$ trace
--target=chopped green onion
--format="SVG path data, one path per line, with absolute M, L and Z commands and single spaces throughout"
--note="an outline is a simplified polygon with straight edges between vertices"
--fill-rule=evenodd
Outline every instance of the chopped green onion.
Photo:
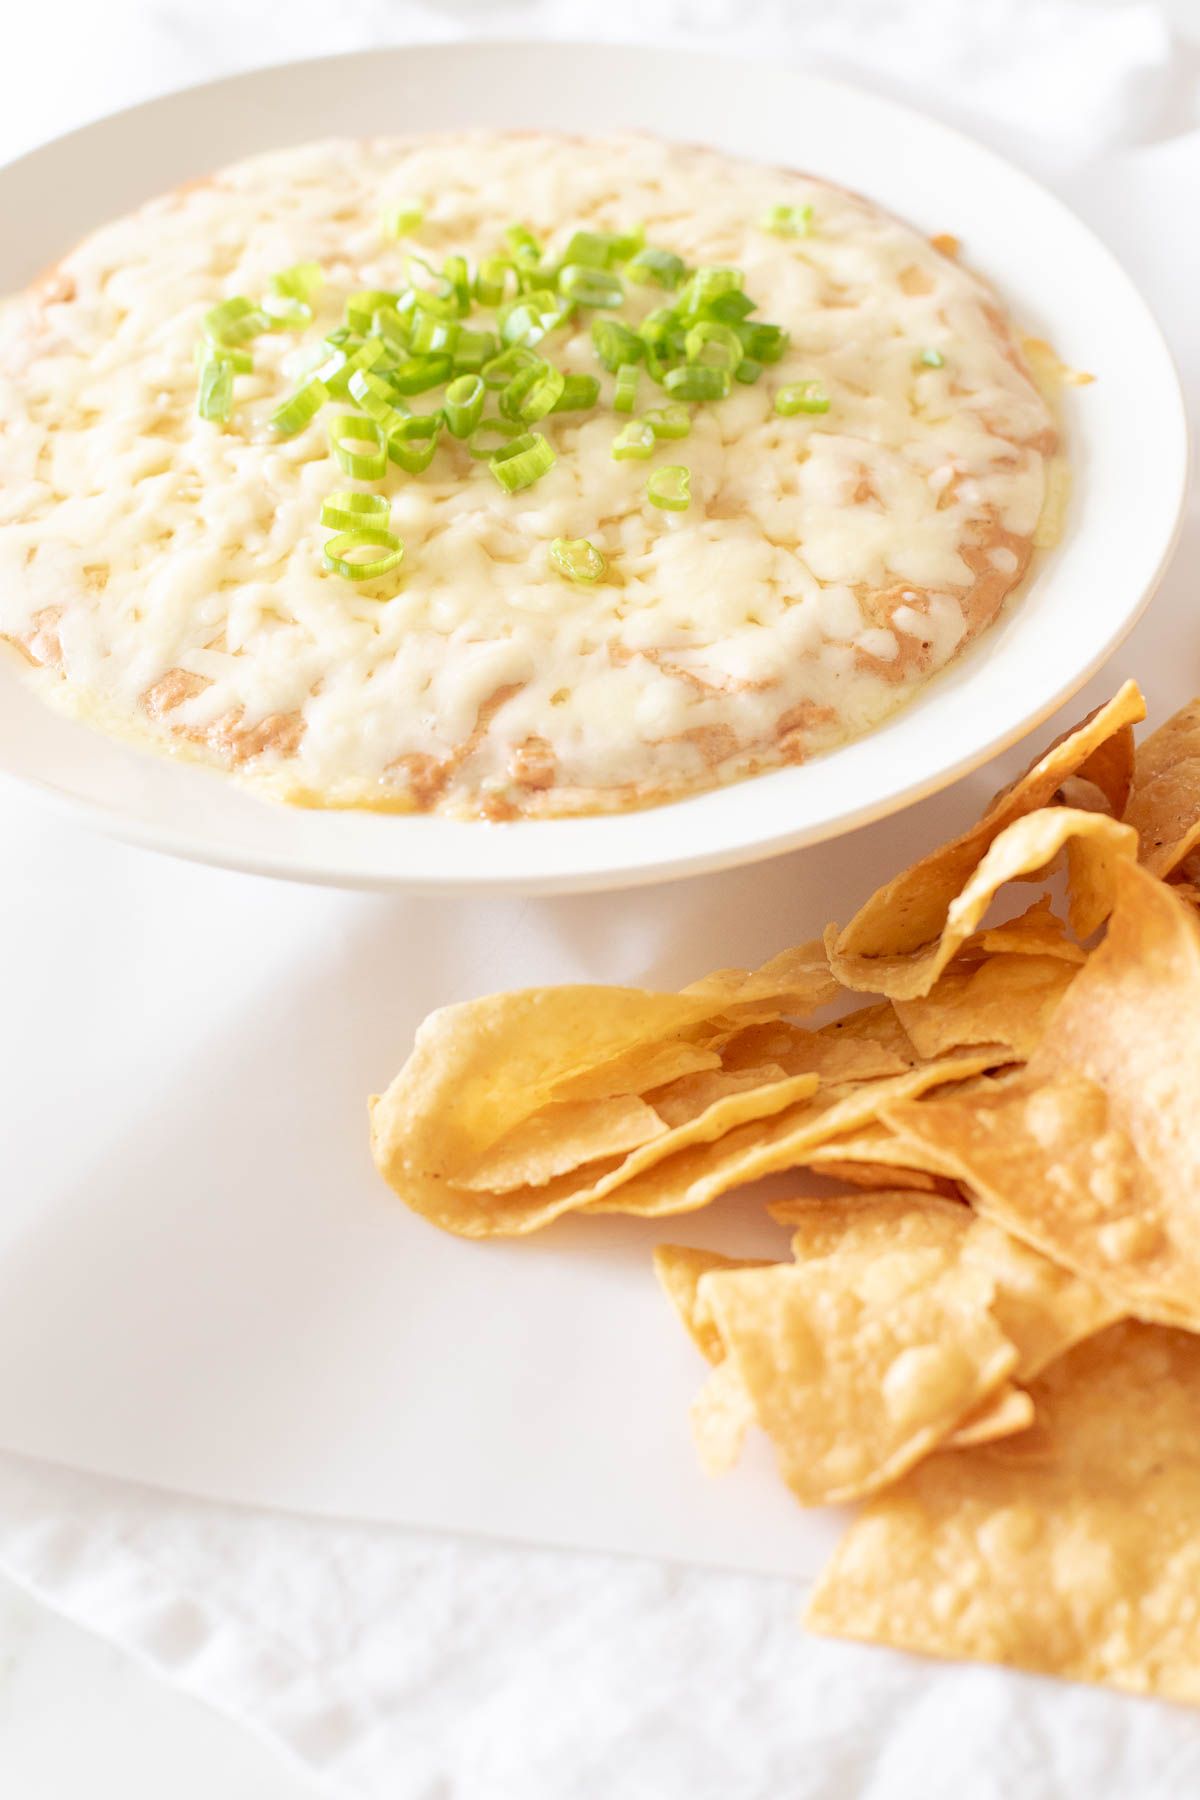
M 577 230 L 571 238 L 563 255 L 563 263 L 607 270 L 610 262 L 610 248 L 613 240 L 606 235 L 585 230 Z
M 563 390 L 553 409 L 557 413 L 588 410 L 595 406 L 600 394 L 600 381 L 592 375 L 566 374 Z
M 656 435 L 652 426 L 641 420 L 633 420 L 622 428 L 612 442 L 611 456 L 614 460 L 647 459 L 654 453 Z
M 721 399 L 728 395 L 730 384 L 730 375 L 727 369 L 719 369 L 694 363 L 668 370 L 664 377 L 663 385 L 670 394 L 679 400 L 698 401 Z
M 488 389 L 505 388 L 517 372 L 525 368 L 536 366 L 542 361 L 533 350 L 521 345 L 513 345 L 486 362 L 480 372 Z
M 212 422 L 223 423 L 228 419 L 232 406 L 234 369 L 231 360 L 218 354 L 212 354 L 201 364 L 197 403 L 197 410 L 200 417 Z
M 374 316 L 377 310 L 394 304 L 396 299 L 395 292 L 382 290 L 361 290 L 348 296 L 345 305 L 346 323 L 351 330 L 366 336 L 371 332 Z
M 399 565 L 404 555 L 404 546 L 400 539 L 383 527 L 361 526 L 332 537 L 327 541 L 323 551 L 325 565 L 330 571 L 353 581 L 372 580 L 390 572 Z M 382 550 L 383 554 L 359 560 L 354 553 L 365 549 Z
M 538 241 L 523 224 L 512 224 L 505 230 L 505 237 L 516 260 L 523 263 L 535 263 L 541 260 L 542 249 Z
M 928 347 L 922 350 L 918 360 L 921 365 L 931 368 L 942 368 L 945 364 L 945 357 L 940 351 L 932 347 Z
M 691 428 L 691 418 L 687 408 L 679 403 L 672 403 L 663 408 L 650 410 L 643 414 L 643 423 L 650 426 L 656 439 L 671 440 L 687 438 Z
M 513 439 L 490 457 L 488 465 L 499 485 L 510 493 L 521 490 L 531 485 L 550 469 L 556 460 L 554 450 L 541 434 L 525 433 Z
M 357 370 L 350 377 L 347 390 L 370 418 L 380 425 L 386 436 L 408 415 L 407 409 L 396 405 L 397 393 L 388 380 L 365 370 Z
M 454 353 L 461 327 L 456 320 L 442 317 L 429 313 L 420 301 L 413 311 L 410 344 L 413 352 L 422 355 L 445 350 Z
M 637 363 L 645 354 L 645 341 L 620 321 L 606 318 L 595 318 L 591 330 L 592 341 L 596 354 L 606 369 L 615 373 L 622 364 Z
M 743 357 L 734 370 L 734 379 L 740 383 L 748 385 L 755 383 L 763 373 L 764 365 L 761 361 L 747 357 Z
M 443 399 L 443 413 L 448 430 L 456 439 L 468 439 L 480 423 L 487 392 L 484 382 L 478 373 L 466 373 L 459 376 L 447 386 Z
M 497 353 L 498 345 L 496 337 L 491 332 L 471 330 L 460 326 L 454 352 L 454 373 L 478 373 Z
M 389 351 L 401 356 L 407 355 L 411 346 L 412 322 L 412 311 L 401 314 L 395 304 L 388 304 L 377 309 L 372 318 L 372 335 L 382 340 Z
M 701 313 L 704 318 L 730 324 L 738 324 L 756 309 L 756 303 L 742 292 L 730 290 L 716 295 L 703 303 Z
M 553 364 L 541 361 L 520 370 L 500 393 L 500 410 L 508 417 L 530 425 L 553 410 L 565 387 L 565 377 Z
M 321 264 L 315 260 L 296 264 L 271 276 L 269 285 L 276 295 L 295 299 L 311 306 L 324 285 L 325 275 Z
M 418 474 L 428 468 L 435 454 L 442 421 L 441 412 L 405 418 L 388 434 L 386 449 L 388 458 L 410 474 Z
M 447 256 L 443 264 L 442 279 L 449 287 L 456 301 L 460 315 L 465 316 L 470 310 L 471 301 L 469 268 L 466 258 L 459 254 L 452 254 Z
M 780 203 L 770 207 L 760 220 L 761 228 L 778 236 L 806 236 L 810 233 L 814 207 L 810 204 L 799 206 Z
M 271 415 L 270 422 L 273 429 L 282 436 L 288 437 L 296 434 L 306 426 L 330 397 L 328 388 L 319 378 L 313 377 L 305 383 Z
M 336 490 L 329 494 L 322 505 L 320 520 L 322 525 L 337 531 L 355 531 L 366 525 L 384 525 L 390 511 L 390 502 L 384 495 L 348 490 Z
M 250 352 L 230 345 L 214 343 L 205 337 L 200 337 L 194 348 L 194 358 L 197 370 L 202 369 L 206 361 L 211 357 L 216 356 L 228 361 L 235 373 L 250 373 L 254 367 L 254 358 Z
M 428 312 L 444 318 L 453 318 L 459 315 L 458 297 L 450 283 L 423 257 L 412 255 L 407 258 L 406 264 L 410 286 L 410 294 L 406 297 L 409 305 L 419 303 Z
M 353 478 L 371 481 L 381 479 L 386 471 L 387 456 L 384 431 L 377 422 L 358 414 L 342 414 L 333 419 L 327 428 L 332 451 L 340 466 Z M 371 445 L 370 449 L 355 449 L 355 445 Z
M 617 274 L 580 264 L 566 264 L 558 275 L 559 292 L 576 304 L 601 308 L 616 308 L 622 304 L 625 296 L 623 283 Z
M 424 221 L 425 211 L 423 201 L 410 197 L 402 197 L 388 204 L 383 213 L 383 231 L 390 237 L 401 238 L 417 230 Z
M 830 409 L 831 403 L 820 381 L 810 380 L 784 386 L 776 392 L 774 404 L 776 413 L 782 416 L 790 416 L 798 414 L 826 414 Z
M 512 261 L 506 258 L 492 257 L 480 261 L 474 283 L 475 298 L 482 304 L 488 306 L 499 306 L 505 302 L 510 276 L 515 290 L 518 285 L 517 274 Z
M 549 547 L 550 560 L 558 573 L 568 580 L 585 583 L 597 582 L 606 572 L 607 562 L 602 553 L 587 539 L 565 539 L 560 537 L 553 539 Z
M 664 289 L 673 290 L 677 288 L 686 275 L 686 267 L 681 258 L 670 251 L 649 247 L 637 252 L 625 267 L 626 278 L 640 285 L 652 283 Z
M 728 325 L 711 321 L 700 321 L 688 330 L 685 340 L 685 354 L 689 363 L 732 373 L 742 358 L 743 354 L 741 342 L 736 333 Z
M 568 314 L 557 295 L 548 289 L 538 289 L 499 309 L 497 320 L 501 341 L 509 346 L 531 347 L 567 319 Z
M 780 360 L 788 343 L 788 332 L 779 325 L 761 322 L 736 324 L 734 328 L 748 357 L 766 363 L 773 363 Z
M 303 330 L 312 322 L 313 309 L 306 301 L 290 296 L 269 294 L 263 297 L 262 310 L 269 321 L 269 328 L 274 331 L 291 330 Z
M 690 503 L 690 472 L 686 465 L 669 465 L 656 470 L 649 479 L 646 491 L 648 500 L 660 509 L 674 511 L 685 511 Z
M 238 345 L 271 329 L 271 323 L 264 311 L 244 296 L 235 296 L 210 308 L 204 316 L 202 327 L 205 337 L 219 349 Z
M 483 421 L 471 435 L 468 441 L 468 449 L 472 457 L 478 460 L 488 460 L 507 444 L 523 435 L 519 423 L 509 420 L 496 418 Z
M 694 271 L 684 286 L 678 302 L 678 311 L 685 319 L 703 316 L 706 307 L 722 295 L 732 292 L 741 292 L 743 285 L 743 272 L 733 268 L 716 266 L 703 266 Z
M 351 351 L 336 346 L 330 358 L 318 368 L 317 374 L 332 394 L 342 396 L 348 392 L 350 379 L 356 371 L 370 369 L 387 357 L 387 348 L 381 339 L 372 336 Z
M 636 363 L 623 363 L 618 367 L 613 402 L 614 411 L 621 413 L 632 413 L 636 406 L 638 383 L 638 367 Z
M 443 383 L 450 378 L 453 368 L 453 359 L 449 353 L 443 352 L 426 356 L 409 358 L 388 371 L 388 379 L 400 395 L 414 395 L 425 392 Z

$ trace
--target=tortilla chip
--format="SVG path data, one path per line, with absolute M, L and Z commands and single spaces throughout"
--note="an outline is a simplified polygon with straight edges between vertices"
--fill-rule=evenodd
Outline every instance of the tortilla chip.
M 523 1187 L 541 1187 L 557 1176 L 596 1161 L 624 1154 L 666 1133 L 671 1121 L 635 1095 L 620 1095 L 601 1100 L 554 1102 L 510 1131 L 457 1178 L 457 1184 L 470 1190 L 504 1192 Z M 690 1081 L 710 1079 L 704 1076 L 684 1077 Z
M 721 1055 L 705 1041 L 693 1041 L 692 1032 L 698 1032 L 706 1041 L 708 1032 L 707 1022 L 703 1027 L 690 1029 L 687 1036 L 644 1045 L 555 1083 L 552 1092 L 554 1101 L 603 1099 L 626 1094 L 645 1095 L 649 1090 L 689 1075 L 721 1068 Z
M 918 998 L 929 993 L 942 971 L 974 933 L 998 888 L 1022 874 L 1044 869 L 1067 843 L 1073 841 L 1071 923 L 1080 934 L 1086 936 L 1101 923 L 1111 902 L 1114 870 L 1119 860 L 1136 856 L 1136 836 L 1131 828 L 1100 814 L 1064 808 L 1049 808 L 1022 816 L 992 836 L 988 848 L 958 894 L 942 909 L 944 920 L 937 940 L 904 951 L 863 953 L 850 948 L 857 921 L 842 931 L 831 924 L 826 939 L 832 968 L 843 984 L 855 989 L 884 993 L 894 1001 Z M 895 937 L 912 935 L 902 915 Z M 944 892 L 943 870 L 938 869 L 939 895 Z
M 605 1176 L 579 1203 L 587 1212 L 618 1212 L 644 1216 L 667 1216 L 700 1208 L 733 1187 L 803 1163 L 812 1148 L 875 1119 L 888 1102 L 914 1096 L 938 1084 L 962 1080 L 993 1064 L 994 1051 L 968 1051 L 884 1080 L 823 1089 L 815 1097 L 777 1111 L 774 1116 L 747 1123 L 665 1155 L 656 1154 L 672 1141 L 667 1136 L 633 1153 L 627 1162 L 642 1165 L 636 1175 Z M 816 1077 L 795 1077 L 795 1082 L 811 1081 L 816 1090 Z
M 868 1494 L 895 1478 L 948 1436 L 1011 1373 L 1017 1354 L 987 1311 L 991 1285 L 976 1271 L 947 1266 L 937 1252 L 920 1248 L 890 1252 L 885 1269 L 859 1255 L 826 1257 L 805 1265 L 710 1273 L 701 1278 L 700 1291 L 753 1406 L 755 1418 L 772 1440 L 782 1475 L 802 1504 L 820 1505 Z
M 878 1017 L 867 1020 L 855 1030 L 839 1030 L 843 1020 L 814 1032 L 781 1019 L 749 1026 L 735 1034 L 721 1048 L 722 1064 L 729 1069 L 742 1069 L 765 1059 L 775 1062 L 789 1075 L 813 1071 L 825 1082 L 869 1080 L 903 1072 L 915 1062 L 911 1047 L 890 1007 L 861 1009 Z
M 701 1466 L 706 1474 L 716 1476 L 728 1472 L 739 1459 L 749 1428 L 756 1423 L 755 1408 L 736 1363 L 724 1357 L 715 1367 L 691 1405 L 689 1416 L 692 1434 Z
M 1010 1383 L 1004 1385 L 975 1412 L 968 1416 L 944 1442 L 939 1448 L 948 1451 L 997 1441 L 1028 1429 L 1035 1417 L 1034 1403 L 1027 1391 Z
M 743 1007 L 767 1005 L 776 1012 L 803 1016 L 832 1001 L 837 996 L 837 983 L 831 975 L 823 943 L 818 939 L 784 951 L 753 972 L 737 968 L 718 970 L 685 988 L 681 997 L 699 1001 L 712 1013 Z
M 1025 954 L 1039 956 L 1056 956 L 1079 965 L 1086 961 L 1087 953 L 1082 947 L 1068 938 L 1066 924 L 1053 912 L 1050 895 L 1043 895 L 1017 918 L 984 929 L 970 938 L 964 948 L 963 955 Z
M 654 1270 L 662 1289 L 696 1346 L 707 1361 L 715 1366 L 725 1358 L 724 1345 L 708 1311 L 700 1302 L 699 1287 L 701 1276 L 715 1270 L 742 1269 L 763 1266 L 760 1262 L 732 1258 L 704 1249 L 672 1244 L 663 1244 L 655 1247 L 653 1254 Z
M 662 1087 L 652 1089 L 645 1098 L 668 1127 L 676 1128 L 700 1116 L 718 1101 L 731 1095 L 761 1089 L 787 1078 L 785 1070 L 777 1064 L 764 1064 L 741 1070 L 717 1069 L 685 1076 Z
M 960 1203 L 901 1192 L 816 1199 L 803 1197 L 777 1203 L 770 1209 L 773 1217 L 795 1229 L 791 1247 L 798 1262 L 858 1255 L 884 1269 L 893 1252 L 920 1249 L 936 1252 L 944 1262 L 978 1269 L 992 1288 L 991 1310 L 1002 1332 L 1017 1348 L 1014 1379 L 1028 1382 L 1078 1341 L 1101 1330 L 1123 1315 L 1121 1304 Z
M 996 1662 L 1195 1704 L 1200 1699 L 1200 1382 L 1200 1339 L 1149 1325 L 1121 1324 L 1077 1347 L 1034 1386 L 1035 1426 L 1006 1444 L 927 1459 L 892 1492 L 874 1501 L 843 1539 L 811 1600 L 806 1622 L 816 1631 L 879 1642 L 932 1655 Z
M 816 1146 L 804 1156 L 803 1165 L 823 1175 L 864 1188 L 891 1190 L 905 1189 L 940 1194 L 948 1198 L 960 1198 L 957 1183 L 933 1167 L 934 1160 L 926 1150 L 898 1137 L 886 1124 L 876 1123 Z
M 1135 683 L 1127 682 L 1112 699 L 1059 739 L 1016 781 L 997 795 L 979 821 L 958 838 L 936 850 L 878 890 L 836 938 L 837 958 L 858 963 L 916 952 L 941 937 L 951 905 L 996 837 L 1016 820 L 1049 804 L 1063 781 L 1072 774 L 1082 774 L 1104 790 L 1117 817 L 1123 810 L 1128 768 L 1132 762 L 1132 723 L 1144 717 L 1144 701 Z
M 1137 746 L 1133 785 L 1125 818 L 1139 833 L 1141 862 L 1154 874 L 1164 879 L 1200 844 L 1200 698 L 1196 698 Z
M 974 1190 L 980 1207 L 1012 1233 L 1094 1282 L 1140 1317 L 1200 1325 L 1200 926 L 1171 889 L 1130 863 L 1119 872 L 1118 902 L 1106 937 L 1065 996 L 1033 1061 L 1021 1075 L 986 1092 L 916 1107 L 886 1107 L 887 1120 L 899 1134 L 930 1150 Z
M 1041 1041 L 1049 1021 L 1075 975 L 1078 964 L 1057 956 L 1001 953 L 974 967 L 947 970 L 925 998 L 895 1001 L 897 1015 L 921 1058 L 930 1059 L 967 1044 L 1004 1043 L 1013 1053 L 1013 1061 L 1027 1061 Z

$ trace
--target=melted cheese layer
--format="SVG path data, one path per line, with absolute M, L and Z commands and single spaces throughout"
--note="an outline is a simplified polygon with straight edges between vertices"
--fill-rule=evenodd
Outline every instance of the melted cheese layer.
M 1025 569 L 1043 500 L 1055 429 L 988 288 L 910 228 L 861 199 L 818 181 L 636 136 L 597 141 L 477 134 L 435 139 L 328 143 L 248 160 L 97 232 L 0 320 L 0 631 L 62 674 L 68 699 L 95 719 L 198 752 L 308 803 L 413 806 L 498 817 L 634 806 L 812 754 L 871 728 L 987 625 Z M 295 382 L 296 340 L 284 333 L 258 339 L 226 429 L 196 417 L 193 351 L 202 314 L 225 295 L 263 293 L 273 271 L 315 258 L 327 272 L 318 325 L 331 329 L 350 290 L 403 285 L 406 253 L 494 255 L 508 220 L 524 220 L 554 255 L 577 227 L 613 232 L 643 222 L 648 240 L 688 262 L 737 265 L 759 313 L 792 334 L 785 359 L 717 405 L 695 407 L 690 438 L 660 444 L 650 462 L 612 460 L 611 376 L 597 411 L 545 421 L 559 460 L 537 486 L 511 497 L 451 439 L 420 478 L 388 470 L 393 526 L 407 544 L 401 577 L 356 587 L 322 568 L 321 499 L 348 481 L 327 450 L 328 407 L 295 439 L 275 441 L 267 418 Z M 547 558 L 551 539 L 587 537 L 609 558 L 610 577 L 592 587 L 564 582 Z M 381 242 L 378 219 L 388 197 L 425 195 L 427 220 L 407 246 Z M 545 347 L 563 370 L 598 373 L 586 308 Z M 653 468 L 681 461 L 691 467 L 692 507 L 663 514 L 644 495 Z M 771 402 L 781 384 L 819 379 L 832 400 L 827 415 L 778 418 Z M 813 207 L 812 235 L 781 239 L 756 223 L 776 203 Z M 623 319 L 663 302 L 660 290 L 631 288 Z M 665 400 L 643 373 L 639 407 Z

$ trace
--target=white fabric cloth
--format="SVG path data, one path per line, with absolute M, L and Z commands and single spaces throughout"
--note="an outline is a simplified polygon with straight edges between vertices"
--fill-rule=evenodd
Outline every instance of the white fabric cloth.
M 0 1567 L 53 1606 L 125 1647 L 165 1677 L 243 1720 L 309 1769 L 324 1792 L 368 1800 L 704 1800 L 909 1800 L 943 1796 L 1170 1800 L 1200 1790 L 1200 1737 L 1193 1714 L 990 1669 L 938 1665 L 806 1638 L 796 1626 L 802 1596 L 791 1583 L 239 1511 L 0 1456 Z M 565 0 L 501 8 L 480 0 L 404 5 L 386 0 L 240 1 L 111 0 L 102 8 L 61 2 L 8 20 L 6 105 L 0 123 L 2 154 L 152 92 L 257 62 L 468 31 L 731 41 L 860 78 L 928 105 L 1068 183 L 1118 147 L 1127 173 L 1139 154 L 1172 185 L 1200 176 L 1199 100 L 1200 28 L 1190 0 L 840 0 L 610 0 L 602 10 Z

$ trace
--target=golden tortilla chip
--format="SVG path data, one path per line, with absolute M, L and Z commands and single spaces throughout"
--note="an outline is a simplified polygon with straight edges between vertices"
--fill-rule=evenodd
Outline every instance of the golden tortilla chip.
M 835 999 L 838 991 L 837 984 L 830 972 L 823 942 L 818 939 L 784 951 L 754 971 L 735 968 L 716 971 L 683 989 L 681 998 L 699 1001 L 713 1014 L 748 1007 L 769 1006 L 774 1012 L 804 1016 Z
M 1136 856 L 1136 834 L 1106 815 L 1058 807 L 1029 813 L 993 835 L 986 851 L 961 890 L 943 910 L 944 920 L 938 938 L 907 951 L 861 953 L 849 947 L 856 922 L 841 932 L 831 924 L 826 939 L 832 969 L 845 986 L 887 994 L 894 1002 L 928 995 L 940 974 L 977 928 L 997 889 L 1020 875 L 1045 868 L 1069 841 L 1072 845 L 1071 924 L 1082 936 L 1089 935 L 1102 921 L 1110 905 L 1114 872 L 1120 860 Z M 906 927 L 898 926 L 896 937 L 910 935 Z M 939 894 L 945 889 L 939 869 Z
M 932 1655 L 994 1662 L 1200 1704 L 1200 1342 L 1186 1333 L 1122 1323 L 1087 1341 L 1051 1367 L 1033 1389 L 1037 1420 L 1031 1430 L 997 1446 L 930 1458 L 869 1507 L 844 1537 L 811 1600 L 806 1623 L 819 1632 L 879 1642 Z
M 1200 843 L 1200 698 L 1196 698 L 1137 746 L 1133 783 L 1125 818 L 1139 833 L 1141 862 L 1156 876 L 1167 877 Z
M 1016 820 L 1049 804 L 1065 778 L 1080 773 L 1104 790 L 1117 817 L 1122 813 L 1132 751 L 1132 724 L 1144 717 L 1144 701 L 1135 683 L 1127 682 L 1112 699 L 1059 739 L 1015 782 L 996 796 L 981 819 L 964 834 L 935 851 L 879 889 L 836 937 L 837 964 L 863 965 L 873 958 L 893 958 L 920 951 L 941 937 L 950 907 L 997 836 Z
M 620 1095 L 601 1100 L 554 1102 L 507 1133 L 478 1160 L 457 1175 L 457 1185 L 478 1192 L 504 1192 L 528 1186 L 539 1187 L 562 1174 L 593 1162 L 624 1154 L 666 1133 L 671 1121 L 635 1095 Z M 690 1076 L 684 1080 L 705 1080 L 705 1076 Z
M 860 1256 L 883 1269 L 893 1252 L 921 1249 L 936 1252 L 943 1261 L 977 1269 L 994 1289 L 990 1307 L 999 1327 L 1018 1350 L 1013 1379 L 1027 1382 L 1077 1342 L 1114 1322 L 1124 1311 L 1118 1302 L 960 1203 L 904 1192 L 825 1198 L 800 1197 L 771 1206 L 772 1217 L 794 1229 L 792 1248 L 797 1261 L 809 1262 L 830 1256 Z
M 934 1160 L 926 1150 L 902 1139 L 885 1124 L 875 1123 L 816 1146 L 803 1157 L 803 1166 L 834 1179 L 870 1189 L 898 1190 L 904 1189 L 941 1194 L 949 1198 L 960 1198 L 956 1183 L 933 1165 Z
M 744 1384 L 737 1363 L 724 1357 L 717 1364 L 691 1405 L 689 1417 L 693 1439 L 701 1466 L 706 1474 L 716 1476 L 725 1473 L 734 1466 L 740 1456 L 748 1431 L 756 1422 L 754 1403 Z
M 1022 914 L 1011 920 L 984 929 L 970 938 L 964 948 L 963 955 L 1028 954 L 1038 956 L 1056 956 L 1079 965 L 1086 961 L 1087 953 L 1082 947 L 1068 938 L 1066 924 L 1053 912 L 1050 895 L 1043 895 Z
M 707 1021 L 703 1027 L 689 1029 L 688 1035 L 643 1045 L 554 1084 L 553 1095 L 555 1101 L 604 1099 L 629 1094 L 644 1096 L 649 1090 L 690 1075 L 721 1068 L 721 1056 L 708 1042 Z M 700 1041 L 693 1041 L 693 1033 L 701 1034 Z
M 826 1257 L 807 1264 L 702 1275 L 699 1287 L 760 1424 L 771 1438 L 784 1479 L 802 1504 L 820 1505 L 868 1494 L 895 1478 L 947 1437 L 1010 1374 L 1018 1354 L 990 1317 L 990 1283 L 977 1272 L 948 1265 L 937 1250 L 895 1250 L 877 1264 L 859 1255 Z
M 965 1045 L 995 1043 L 1008 1045 L 1015 1061 L 1026 1061 L 1035 1051 L 1055 1010 L 1077 972 L 1078 965 L 1059 956 L 1000 953 L 961 971 L 952 967 L 944 973 L 926 996 L 912 1000 L 895 1000 L 895 1010 L 917 1053 L 926 1060 Z
M 780 1019 L 747 1026 L 721 1046 L 722 1064 L 728 1069 L 741 1069 L 769 1059 L 789 1075 L 813 1071 L 826 1083 L 875 1079 L 904 1072 L 916 1061 L 907 1038 L 889 1007 L 862 1009 L 862 1014 L 878 1015 L 852 1031 L 826 1026 L 816 1032 Z
M 699 1288 L 701 1276 L 715 1270 L 739 1269 L 764 1266 L 758 1261 L 731 1258 L 715 1252 L 699 1248 L 672 1244 L 663 1244 L 655 1247 L 653 1254 L 654 1269 L 661 1287 L 696 1346 L 708 1362 L 715 1365 L 724 1359 L 724 1345 L 708 1310 L 700 1303 Z
M 959 1081 L 993 1065 L 994 1051 L 967 1051 L 880 1081 L 822 1089 L 815 1098 L 791 1105 L 762 1120 L 737 1126 L 703 1143 L 692 1144 L 664 1156 L 654 1154 L 672 1141 L 666 1137 L 632 1154 L 628 1162 L 643 1164 L 636 1176 L 604 1177 L 587 1196 L 583 1210 L 659 1217 L 698 1209 L 733 1187 L 803 1163 L 814 1147 L 874 1120 L 889 1101 L 915 1096 L 938 1084 Z M 797 1083 L 808 1079 L 816 1090 L 816 1077 L 795 1077 Z
M 994 1442 L 1026 1430 L 1034 1422 L 1035 1410 L 1031 1397 L 1023 1388 L 1005 1383 L 997 1393 L 963 1421 L 938 1449 L 947 1451 Z
M 901 1136 L 929 1149 L 973 1189 L 980 1207 L 1010 1231 L 1089 1279 L 1141 1317 L 1200 1326 L 1200 925 L 1172 890 L 1132 863 L 1119 871 L 1117 904 L 1105 939 L 1068 990 L 1034 1059 L 1020 1076 L 971 1095 L 921 1106 L 885 1108 L 886 1119 Z

